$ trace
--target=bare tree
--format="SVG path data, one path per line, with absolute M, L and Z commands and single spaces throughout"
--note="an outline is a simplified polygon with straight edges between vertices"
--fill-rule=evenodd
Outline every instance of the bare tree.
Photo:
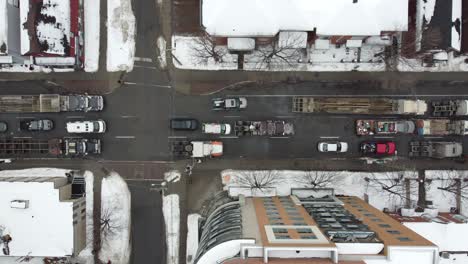
M 264 170 L 260 171 L 243 171 L 239 173 L 238 177 L 235 178 L 234 183 L 238 185 L 239 187 L 250 188 L 251 190 L 256 189 L 263 191 L 268 188 L 274 187 L 281 182 L 281 178 L 277 171 L 269 170 Z
M 457 209 L 460 210 L 462 200 L 468 201 L 468 177 L 464 177 L 459 171 L 440 171 L 440 177 L 436 179 L 441 181 L 440 186 L 436 188 L 448 194 L 455 196 L 457 201 Z
M 252 54 L 252 56 L 256 62 L 256 67 L 261 69 L 266 68 L 266 69 L 279 68 L 290 67 L 299 62 L 302 58 L 301 49 L 297 47 L 304 41 L 296 34 L 288 34 L 286 38 L 279 40 L 278 36 L 269 44 L 259 46 L 257 50 Z
M 212 60 L 216 63 L 220 63 L 224 62 L 224 57 L 227 53 L 227 50 L 223 48 L 218 46 L 215 38 L 208 34 L 209 33 L 204 32 L 200 37 L 195 38 L 195 41 L 192 46 L 193 54 L 198 60 L 199 63 L 203 63 L 205 64 Z
M 411 177 L 405 177 L 405 172 L 386 172 L 382 173 L 372 173 L 371 176 L 364 178 L 367 183 L 367 187 L 375 190 L 378 192 L 383 192 L 387 197 L 395 202 L 399 200 L 407 206 L 411 204 L 411 199 L 417 192 L 416 187 L 410 184 Z
M 104 239 L 113 237 L 118 234 L 120 230 L 122 230 L 123 226 L 121 224 L 120 218 L 117 214 L 118 209 L 117 204 L 113 203 L 115 206 L 108 207 L 102 208 L 101 213 L 100 223 L 100 227 L 101 237 Z
M 303 173 L 305 174 L 296 179 L 297 182 L 303 184 L 308 187 L 315 188 L 323 188 L 332 187 L 340 181 L 341 179 L 338 172 L 334 171 L 307 171 Z

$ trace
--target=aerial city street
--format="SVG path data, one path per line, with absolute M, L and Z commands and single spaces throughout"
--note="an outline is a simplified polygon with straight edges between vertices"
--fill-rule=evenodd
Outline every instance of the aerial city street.
M 468 264 L 468 85 L 468 0 L 169 0 L 147 1 L 115 0 L 0 0 L 0 264 L 20 263 L 49 264 L 294 264 Z

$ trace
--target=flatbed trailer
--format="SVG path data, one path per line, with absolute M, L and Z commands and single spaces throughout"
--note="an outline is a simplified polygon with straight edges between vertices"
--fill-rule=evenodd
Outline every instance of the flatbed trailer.
M 292 112 L 299 113 L 319 113 L 354 114 L 391 114 L 414 115 L 423 115 L 427 110 L 427 102 L 420 100 L 399 99 L 379 98 L 352 98 L 330 97 L 321 97 L 317 98 L 311 97 L 293 97 Z
M 409 157 L 423 157 L 440 159 L 447 158 L 457 158 L 462 156 L 463 152 L 463 145 L 459 142 L 454 142 L 432 141 L 411 141 L 410 144 Z
M 103 109 L 103 97 L 95 95 L 70 95 L 48 94 L 40 94 L 38 95 L 0 95 L 0 113 L 33 113 L 38 112 L 42 113 L 55 112 L 78 111 L 78 112 L 99 111 Z
M 72 157 L 77 156 L 84 156 L 90 154 L 100 154 L 101 150 L 101 143 L 99 139 L 68 138 L 41 139 L 23 138 L 0 138 L 0 157 L 32 157 L 55 156 L 53 157 L 62 156 L 68 156 Z
M 280 120 L 269 120 L 265 121 L 236 121 L 234 126 L 235 136 L 247 136 L 251 135 L 258 136 L 288 136 L 294 134 L 294 126 L 292 123 Z
M 414 133 L 415 129 L 415 124 L 413 121 L 405 120 L 356 120 L 356 133 L 361 136 L 370 135 L 394 134 L 399 133 Z

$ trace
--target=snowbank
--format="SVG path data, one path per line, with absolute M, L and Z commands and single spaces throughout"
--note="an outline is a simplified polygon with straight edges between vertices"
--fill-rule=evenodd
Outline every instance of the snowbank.
M 8 54 L 8 45 L 7 47 L 8 39 L 8 30 L 7 32 L 8 26 L 7 6 L 7 0 L 0 0 L 0 46 L 1 48 L 4 44 L 6 46 L 4 46 L 6 50 L 4 51 L 0 48 L 0 54 Z
M 174 170 L 164 173 L 164 180 L 169 183 L 174 183 L 179 181 L 181 176 L 180 172 L 176 170 Z
M 98 70 L 99 62 L 100 36 L 100 0 L 84 0 L 84 21 L 85 27 L 84 34 L 85 42 L 84 46 L 85 54 L 85 68 L 84 68 L 86 72 L 95 72 Z
M 77 258 L 81 263 L 90 264 L 94 264 L 94 258 L 92 254 L 93 246 L 93 217 L 94 195 L 94 175 L 90 171 L 86 171 L 84 174 L 86 186 L 86 247 L 78 254 Z
M 311 172 L 286 170 L 282 171 L 272 171 L 274 179 L 261 190 L 247 186 L 244 179 L 252 176 L 252 173 L 263 173 L 266 171 L 251 171 L 225 170 L 221 172 L 222 182 L 224 186 L 223 189 L 228 191 L 231 196 L 236 196 L 240 194 L 247 196 L 270 196 L 274 195 L 281 196 L 291 195 L 291 188 L 311 188 L 311 185 L 307 183 L 309 177 L 314 177 L 314 175 L 308 176 L 307 173 L 316 173 L 320 175 L 332 173 L 334 178 L 322 187 L 329 188 L 334 188 L 335 195 L 343 195 L 356 196 L 362 199 L 367 195 L 371 205 L 380 210 L 387 208 L 393 210 L 402 206 L 404 202 L 400 197 L 391 195 L 387 192 L 383 192 L 381 186 L 376 184 L 371 184 L 364 179 L 367 177 L 374 178 L 383 184 L 390 184 L 389 179 L 395 178 L 402 173 L 405 178 L 410 178 L 414 177 L 415 172 L 409 171 L 384 173 L 386 172 L 375 173 L 359 172 L 339 171 L 335 172 L 321 171 L 313 171 Z M 415 201 L 418 198 L 416 193 L 411 192 L 411 200 Z M 411 190 L 416 190 L 415 182 L 411 180 Z M 259 182 L 262 178 L 257 178 Z M 400 188 L 399 192 L 403 192 Z
M 111 72 L 120 71 L 124 71 L 128 72 L 132 71 L 134 63 L 136 25 L 135 18 L 132 9 L 130 0 L 109 0 L 107 6 L 108 6 L 107 11 L 108 15 L 107 20 L 108 31 L 107 44 L 107 70 Z
M 179 196 L 175 194 L 171 194 L 163 197 L 163 212 L 165 223 L 166 236 L 167 256 L 167 264 L 179 264 L 179 253 L 180 217 Z
M 0 173 L 0 177 L 66 177 L 66 173 L 68 173 L 72 170 L 67 169 L 47 168 L 30 168 L 32 169 L 14 170 L 1 170 Z
M 130 242 L 131 200 L 130 192 L 125 181 L 116 173 L 112 172 L 110 175 L 102 180 L 101 199 L 101 218 L 108 217 L 110 225 L 115 227 L 112 232 L 105 236 L 101 233 L 102 245 L 100 253 L 100 259 L 106 264 L 109 260 L 116 264 L 125 264 L 129 262 L 131 250 Z
M 459 51 L 460 51 L 461 47 L 461 43 L 462 19 L 462 1 L 460 0 L 452 0 L 452 19 L 451 40 L 451 47 Z M 456 26 L 459 22 L 460 30 L 460 32 L 457 32 L 455 24 Z
M 160 65 L 162 69 L 166 68 L 167 64 L 166 55 L 166 42 L 163 36 L 159 36 L 157 40 L 157 44 L 159 51 L 159 57 L 158 57 Z
M 199 214 L 190 214 L 187 218 L 187 226 L 188 230 L 187 235 L 187 248 L 186 250 L 187 264 L 192 264 L 196 255 L 196 254 L 198 247 L 199 242 L 198 240 L 199 234 L 198 230 L 199 228 L 198 224 L 201 217 Z

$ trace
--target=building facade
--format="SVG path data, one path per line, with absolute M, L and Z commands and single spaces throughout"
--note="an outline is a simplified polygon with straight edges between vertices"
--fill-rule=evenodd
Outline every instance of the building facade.
M 409 263 L 401 260 L 414 260 L 413 263 L 424 264 L 433 264 L 438 263 L 439 254 L 437 246 L 386 214 L 374 208 L 360 198 L 343 196 L 337 197 L 330 195 L 317 197 L 303 190 L 284 197 L 262 197 L 246 198 L 242 196 L 237 200 L 221 205 L 200 223 L 200 242 L 194 263 L 204 264 L 219 263 L 239 264 L 244 263 L 290 263 L 291 259 L 309 261 L 304 263 L 363 263 L 367 260 L 372 260 L 372 263 Z

